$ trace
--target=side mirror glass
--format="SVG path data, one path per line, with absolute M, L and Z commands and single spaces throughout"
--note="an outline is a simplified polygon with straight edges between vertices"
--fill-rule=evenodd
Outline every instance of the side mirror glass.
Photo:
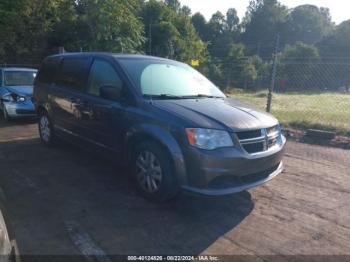
M 100 94 L 100 97 L 111 100 L 117 101 L 119 100 L 121 96 L 121 92 L 122 88 L 120 87 L 108 85 L 104 85 L 106 86 L 101 86 L 99 90 Z

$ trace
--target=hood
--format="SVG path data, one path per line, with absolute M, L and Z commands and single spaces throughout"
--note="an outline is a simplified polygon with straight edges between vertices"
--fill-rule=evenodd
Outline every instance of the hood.
M 31 96 L 33 95 L 33 86 L 6 86 L 5 88 L 10 92 L 12 92 L 18 94 L 18 95 Z
M 217 128 L 228 128 L 234 131 L 264 128 L 270 127 L 278 124 L 277 119 L 271 115 L 237 100 L 229 98 L 222 99 L 208 98 L 202 98 L 198 99 L 168 100 L 155 100 L 153 105 L 161 109 L 177 115 L 182 118 L 196 125 L 194 127 Z

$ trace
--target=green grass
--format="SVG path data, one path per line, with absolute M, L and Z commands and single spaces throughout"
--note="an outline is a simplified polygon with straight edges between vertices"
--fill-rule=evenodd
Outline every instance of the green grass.
M 350 135 L 350 94 L 324 93 L 320 94 L 314 93 L 307 94 L 289 93 L 283 94 L 274 94 L 272 102 L 272 114 L 274 114 L 284 126 L 288 126 L 302 128 L 314 128 L 332 131 L 335 131 L 340 134 Z M 231 96 L 240 100 L 254 105 L 265 110 L 266 106 L 266 92 L 246 93 L 233 89 L 230 93 Z

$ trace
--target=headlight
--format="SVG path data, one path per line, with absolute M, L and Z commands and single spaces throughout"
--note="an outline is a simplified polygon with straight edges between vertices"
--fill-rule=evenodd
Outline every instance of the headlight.
M 208 129 L 196 128 L 187 128 L 186 131 L 187 136 L 189 144 L 198 148 L 210 150 L 223 147 L 231 147 L 233 146 L 233 142 L 228 132 L 221 130 Z
M 9 93 L 11 94 L 7 94 L 3 96 L 3 100 L 7 101 L 8 102 L 22 102 L 26 101 L 26 97 L 19 95 L 15 93 Z
M 3 100 L 7 102 L 13 102 L 14 100 L 12 96 L 10 95 L 12 94 L 7 94 L 3 96 L 2 99 Z
M 22 96 L 17 96 L 17 100 L 18 102 L 22 102 L 26 101 L 26 97 Z

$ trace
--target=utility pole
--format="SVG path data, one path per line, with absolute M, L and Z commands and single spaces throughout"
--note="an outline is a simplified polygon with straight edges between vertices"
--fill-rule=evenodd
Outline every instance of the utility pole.
M 266 111 L 269 112 L 271 111 L 272 96 L 273 94 L 275 83 L 277 71 L 278 54 L 280 38 L 279 33 L 276 38 L 276 42 L 275 46 L 274 55 L 273 67 L 271 80 L 271 84 L 269 90 L 267 100 L 267 104 Z

